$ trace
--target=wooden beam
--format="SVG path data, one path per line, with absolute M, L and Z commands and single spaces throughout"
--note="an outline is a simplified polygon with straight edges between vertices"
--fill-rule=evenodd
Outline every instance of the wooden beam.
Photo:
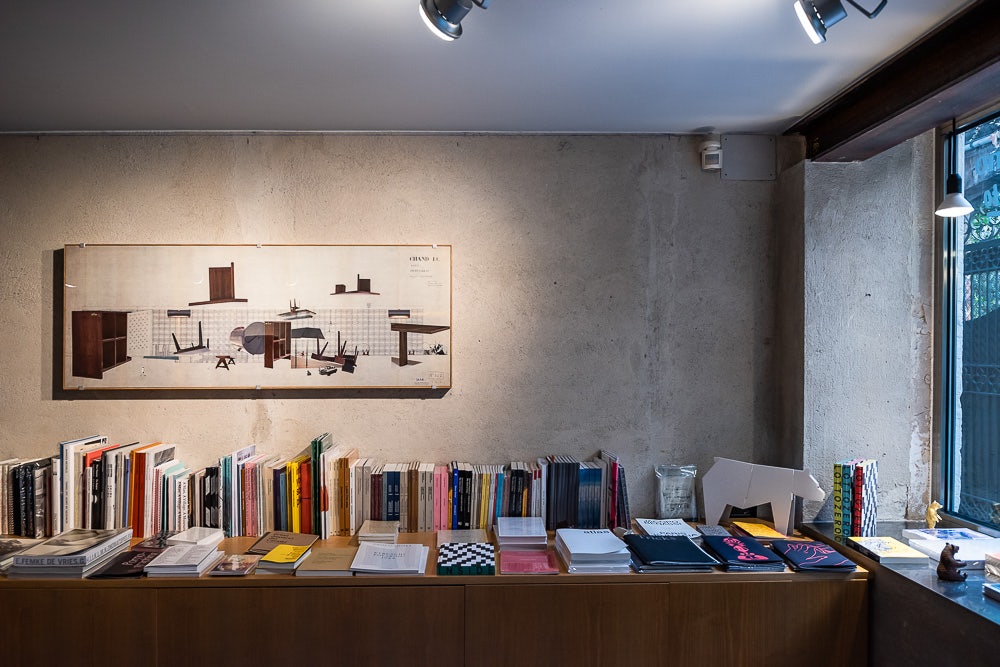
M 1000 90 L 1000 40 L 996 35 L 1000 22 L 1000 2 L 979 0 L 832 100 L 804 117 L 788 130 L 785 134 L 801 134 L 806 138 L 807 156 L 816 161 L 846 162 L 864 160 L 934 127 L 998 101 Z

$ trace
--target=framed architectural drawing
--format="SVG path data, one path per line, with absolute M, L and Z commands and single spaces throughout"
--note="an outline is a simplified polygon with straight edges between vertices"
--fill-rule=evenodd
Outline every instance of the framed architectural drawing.
M 449 388 L 451 381 L 451 246 L 447 245 L 214 245 L 65 245 L 63 389 L 108 389 Z

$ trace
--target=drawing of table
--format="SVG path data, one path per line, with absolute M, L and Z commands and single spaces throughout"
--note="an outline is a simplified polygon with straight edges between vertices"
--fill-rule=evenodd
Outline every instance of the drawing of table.
M 391 330 L 399 332 L 399 344 L 400 342 L 398 365 L 405 366 L 409 363 L 407 351 L 407 341 L 408 333 L 431 334 L 447 330 L 451 327 L 447 326 L 400 323 L 391 323 Z

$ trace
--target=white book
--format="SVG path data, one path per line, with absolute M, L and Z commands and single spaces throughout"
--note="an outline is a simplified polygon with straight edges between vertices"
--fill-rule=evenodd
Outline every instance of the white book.
M 911 547 L 929 556 L 934 560 L 940 560 L 940 555 L 946 544 L 951 544 L 958 547 L 958 551 L 954 554 L 957 559 L 967 563 L 965 569 L 985 569 L 986 554 L 1000 552 L 1000 538 L 989 538 L 985 539 L 944 540 L 934 539 L 920 539 L 908 540 Z
M 556 545 L 564 551 L 573 565 L 584 564 L 628 564 L 632 558 L 625 543 L 608 529 L 557 529 L 556 534 Z
M 502 516 L 496 518 L 495 533 L 499 545 L 504 547 L 519 546 L 540 546 L 544 548 L 547 543 L 547 534 L 543 518 L 538 516 L 522 517 L 508 517 Z
M 79 527 L 77 519 L 80 502 L 80 490 L 76 463 L 80 450 L 96 448 L 107 445 L 107 437 L 96 435 L 91 437 L 68 441 L 59 443 L 61 468 L 60 475 L 62 482 L 61 497 L 62 507 L 60 532 Z
M 421 544 L 390 544 L 371 542 L 361 542 L 350 569 L 357 573 L 386 575 L 421 574 L 425 572 L 427 559 L 429 554 L 429 547 Z
M 169 576 L 199 576 L 223 558 L 225 554 L 213 545 L 175 545 L 167 548 L 143 568 L 148 577 Z
M 968 528 L 957 527 L 955 528 L 935 528 L 903 529 L 901 535 L 908 540 L 921 539 L 939 539 L 948 540 L 971 539 L 988 539 L 991 537 L 985 534 Z
M 211 528 L 199 526 L 195 526 L 182 531 L 170 537 L 166 540 L 166 544 L 171 545 L 215 545 L 221 542 L 224 537 L 224 531 L 219 528 Z
M 677 518 L 663 519 L 635 518 L 636 523 L 643 533 L 650 536 L 671 535 L 681 535 L 696 538 L 701 536 L 699 532 L 682 519 Z

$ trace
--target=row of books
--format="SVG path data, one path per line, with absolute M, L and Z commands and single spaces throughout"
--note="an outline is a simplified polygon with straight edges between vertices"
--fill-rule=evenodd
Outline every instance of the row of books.
M 334 444 L 330 433 L 323 433 L 296 455 L 288 457 L 259 452 L 253 444 L 221 457 L 217 464 L 194 470 L 181 460 L 177 446 L 166 442 L 110 444 L 104 435 L 62 442 L 57 456 L 0 462 L 0 532 L 37 539 L 74 529 L 131 529 L 137 538 L 199 526 L 223 529 L 226 536 L 259 536 L 271 530 L 307 533 L 323 537 L 354 534 L 366 519 L 399 521 L 404 532 L 493 527 L 499 516 L 540 516 L 550 531 L 560 527 L 603 528 L 630 524 L 625 467 L 616 455 L 603 451 L 589 462 L 558 454 L 504 465 L 418 462 L 397 463 L 360 455 L 355 447 Z
M 833 473 L 833 527 L 835 537 L 842 540 L 852 536 L 862 536 L 867 537 L 876 535 L 878 482 L 878 462 L 873 459 L 856 458 L 835 463 Z

